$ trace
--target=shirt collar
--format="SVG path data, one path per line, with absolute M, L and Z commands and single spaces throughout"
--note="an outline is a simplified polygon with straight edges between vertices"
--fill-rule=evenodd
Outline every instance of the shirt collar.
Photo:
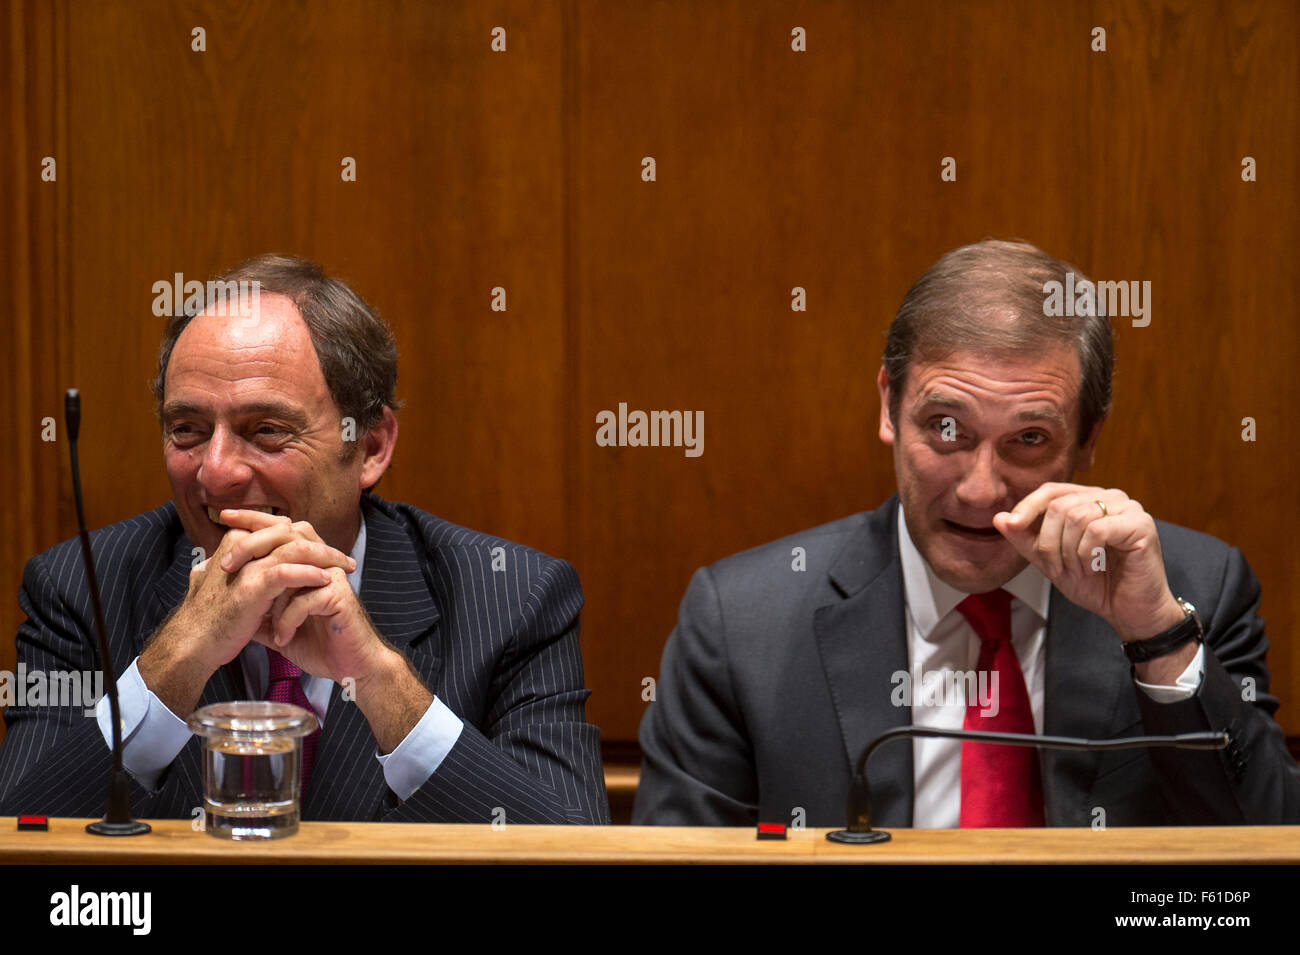
M 929 640 L 935 628 L 968 594 L 951 587 L 937 577 L 922 556 L 910 537 L 900 500 L 897 520 L 900 556 L 902 564 L 906 604 L 916 626 L 923 638 Z M 1030 564 L 1001 587 L 1035 612 L 1042 621 L 1046 622 L 1050 599 L 1051 583 L 1037 568 Z
M 364 559 L 365 555 L 367 534 L 364 510 L 360 518 L 360 526 L 358 534 L 350 555 L 356 562 L 356 569 L 347 575 L 348 581 L 355 594 L 360 595 Z

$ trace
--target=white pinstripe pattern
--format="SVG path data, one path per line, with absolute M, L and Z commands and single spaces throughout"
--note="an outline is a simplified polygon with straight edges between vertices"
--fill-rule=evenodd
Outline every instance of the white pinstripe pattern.
M 377 630 L 406 655 L 430 688 L 466 723 L 460 737 L 437 771 L 402 804 L 387 787 L 374 753 L 375 741 L 359 708 L 333 691 L 303 811 L 304 819 L 487 822 L 502 808 L 506 823 L 608 823 L 598 729 L 585 721 L 585 690 L 579 645 L 581 589 L 572 565 L 519 545 L 453 525 L 415 508 L 365 495 L 368 537 L 360 595 Z M 79 707 L 11 707 L 5 715 L 8 731 L 0 750 L 0 816 L 31 812 L 69 816 L 100 815 L 110 756 L 94 719 L 83 717 Z M 103 590 L 113 673 L 122 673 L 187 589 L 191 546 L 171 502 L 90 535 Z M 97 669 L 92 617 L 77 540 L 65 541 L 28 562 L 19 599 L 28 619 L 18 628 L 18 658 L 30 669 Z M 151 793 L 133 784 L 133 810 L 142 818 L 188 818 L 201 801 L 200 741 L 191 739 Z M 233 678 L 225 667 L 210 679 L 199 704 L 235 698 Z M 492 571 L 491 549 L 504 548 L 505 571 Z

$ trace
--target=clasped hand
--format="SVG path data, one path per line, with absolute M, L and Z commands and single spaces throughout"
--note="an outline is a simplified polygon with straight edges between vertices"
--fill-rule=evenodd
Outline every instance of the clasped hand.
M 349 584 L 346 574 L 355 569 L 355 560 L 324 542 L 310 524 L 254 510 L 222 510 L 221 518 L 229 527 L 215 554 L 191 569 L 189 590 L 182 609 L 194 617 L 197 630 L 209 636 L 205 643 L 213 654 L 212 669 L 232 660 L 251 639 L 275 649 L 308 673 L 340 682 L 347 678 L 362 679 L 373 670 L 386 647 Z

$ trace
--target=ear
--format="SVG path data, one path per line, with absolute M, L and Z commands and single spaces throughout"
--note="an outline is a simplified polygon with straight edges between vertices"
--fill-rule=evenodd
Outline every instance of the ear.
M 392 408 L 384 407 L 381 421 L 371 428 L 362 439 L 364 456 L 361 469 L 360 482 L 363 490 L 373 487 L 380 479 L 388 467 L 395 448 L 398 432 L 398 424 Z
M 881 403 L 880 410 L 879 439 L 887 446 L 893 446 L 896 436 L 895 428 L 889 416 L 890 392 L 888 377 L 885 367 L 882 365 L 878 374 L 877 383 Z
M 1094 426 L 1092 432 L 1087 440 L 1080 448 L 1075 470 L 1081 472 L 1087 472 L 1093 465 L 1096 448 L 1102 428 L 1110 413 L 1109 406 Z

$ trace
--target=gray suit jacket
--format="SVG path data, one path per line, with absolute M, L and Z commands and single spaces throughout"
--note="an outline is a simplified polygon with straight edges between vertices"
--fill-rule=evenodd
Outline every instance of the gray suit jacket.
M 573 566 L 525 547 L 452 525 L 421 510 L 365 494 L 367 540 L 360 597 L 377 629 L 408 658 L 425 682 L 465 724 L 459 739 L 434 774 L 403 803 L 388 788 L 375 755 L 375 741 L 361 710 L 334 685 L 302 812 L 306 820 L 486 822 L 500 806 L 508 823 L 605 823 L 609 815 L 596 727 L 584 721 L 586 698 L 578 639 L 582 593 Z M 66 816 L 101 816 L 111 758 L 97 722 L 76 706 L 10 706 L 0 758 L 0 814 L 37 813 Z M 192 549 L 171 501 L 156 509 L 91 534 L 102 591 L 114 676 L 123 672 L 187 591 Z M 28 618 L 18 629 L 18 659 L 30 670 L 98 670 L 92 614 L 78 543 L 73 538 L 30 560 L 19 601 Z M 201 740 L 192 737 L 151 792 L 132 783 L 133 811 L 141 818 L 189 818 L 202 801 Z M 200 706 L 244 696 L 237 668 L 227 665 L 208 680 Z M 493 570 L 492 550 L 503 547 L 504 569 Z
M 633 819 L 639 824 L 754 825 L 758 820 L 790 823 L 797 807 L 804 808 L 808 826 L 842 826 L 852 761 L 869 740 L 890 727 L 911 724 L 910 707 L 891 706 L 891 673 L 908 669 L 902 573 L 897 541 L 897 497 L 873 512 L 855 515 L 737 555 L 696 572 L 681 605 L 679 621 L 664 650 L 660 678 L 639 732 L 644 759 Z M 1052 589 L 1046 640 L 1045 734 L 1096 738 L 1228 729 L 1234 744 L 1226 751 L 1129 750 L 1105 753 L 1041 751 L 1047 825 L 1089 826 L 1095 806 L 1104 809 L 1107 826 L 1300 823 L 1300 769 L 1287 752 L 1269 687 L 1258 583 L 1238 550 L 1210 537 L 1169 523 L 1157 522 L 1171 590 L 1195 604 L 1207 630 L 1206 674 L 1197 695 L 1184 702 L 1162 705 L 1136 686 L 1117 634 L 1100 618 L 1081 609 Z M 868 765 L 874 822 L 884 826 L 912 825 L 913 783 L 912 746 L 900 740 L 877 750 Z M 792 547 L 806 550 L 807 571 L 792 571 Z M 1254 702 L 1243 702 L 1243 684 L 1253 679 Z

